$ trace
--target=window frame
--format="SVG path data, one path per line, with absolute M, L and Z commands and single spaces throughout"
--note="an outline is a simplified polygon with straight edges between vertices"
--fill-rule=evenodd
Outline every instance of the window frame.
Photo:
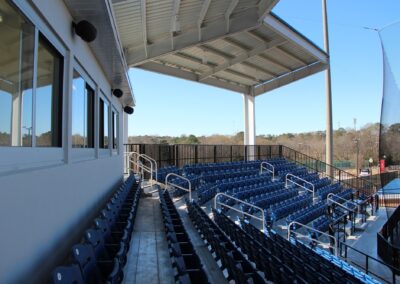
M 0 146 L 0 176 L 22 171 L 65 164 L 66 158 L 65 130 L 67 125 L 65 114 L 67 110 L 67 103 L 68 95 L 67 82 L 69 82 L 68 51 L 66 47 L 47 25 L 44 20 L 38 17 L 27 5 L 22 2 L 7 1 L 8 4 L 25 20 L 34 27 L 34 64 L 32 88 L 32 146 L 28 147 L 12 146 Z M 61 109 L 60 136 L 61 134 L 60 147 L 36 147 L 36 100 L 38 52 L 39 37 L 40 35 L 62 56 L 61 61 L 62 65 L 60 77 L 62 80 L 60 90 L 62 96 L 61 101 L 62 105 Z
M 73 161 L 87 160 L 96 158 L 96 149 L 98 144 L 96 141 L 97 134 L 98 132 L 96 128 L 96 118 L 98 113 L 96 103 L 97 97 L 97 86 L 95 82 L 88 74 L 76 58 L 74 58 L 72 69 L 72 75 L 70 80 L 71 84 L 71 91 L 70 98 L 71 110 L 70 114 L 71 118 L 70 122 L 71 124 L 71 133 L 68 134 L 71 138 L 71 157 Z M 73 118 L 73 107 L 72 86 L 74 78 L 73 74 L 75 70 L 85 82 L 85 87 L 88 86 L 93 90 L 93 147 L 89 148 L 80 148 L 72 146 L 72 134 L 73 128 L 72 130 Z
M 97 106 L 98 113 L 97 117 L 98 121 L 98 137 L 97 135 L 98 143 L 99 157 L 109 156 L 111 154 L 112 150 L 110 137 L 111 129 L 110 124 L 111 126 L 111 111 L 112 105 L 110 101 L 102 90 L 100 90 L 97 101 L 98 101 L 98 108 Z M 101 101 L 102 101 L 108 105 L 107 119 L 108 125 L 107 133 L 108 141 L 108 146 L 109 147 L 105 148 L 101 146 L 102 144 L 100 140 L 101 138 L 104 139 L 104 124 L 101 119 L 101 114 L 103 113 L 104 117 L 104 121 L 106 120 L 104 112 L 101 111 L 102 106 Z M 104 110 L 104 106 L 103 104 L 103 108 Z
M 111 145 L 112 152 L 115 156 L 116 153 L 117 155 L 119 154 L 120 146 L 119 147 L 120 141 L 120 114 L 115 106 L 113 105 L 111 109 L 111 113 L 112 129 L 111 134 L 112 132 L 112 147 Z M 114 119 L 114 115 L 115 113 L 115 118 L 117 119 Z M 115 138 L 114 135 L 114 130 L 115 132 Z M 114 125 L 116 126 L 114 129 Z M 116 141 L 116 142 L 114 141 L 115 139 Z

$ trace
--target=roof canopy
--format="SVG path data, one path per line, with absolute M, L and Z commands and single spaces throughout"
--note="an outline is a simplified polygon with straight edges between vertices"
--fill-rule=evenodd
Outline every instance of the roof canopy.
M 326 68 L 328 64 L 328 55 L 270 11 L 279 0 L 113 0 L 113 8 L 121 41 L 124 49 L 128 66 L 153 71 L 255 96 L 318 72 Z

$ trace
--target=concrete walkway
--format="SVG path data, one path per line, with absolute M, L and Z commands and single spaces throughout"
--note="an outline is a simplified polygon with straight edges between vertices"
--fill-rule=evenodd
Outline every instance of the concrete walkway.
M 147 197 L 140 199 L 138 210 L 135 222 L 134 230 L 129 250 L 127 263 L 124 269 L 124 279 L 123 283 L 130 284 L 141 283 L 152 284 L 166 284 L 174 283 L 174 276 L 164 229 L 158 197 Z

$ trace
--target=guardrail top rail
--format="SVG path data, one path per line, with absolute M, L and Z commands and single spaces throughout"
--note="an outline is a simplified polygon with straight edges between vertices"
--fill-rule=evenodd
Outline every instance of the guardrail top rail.
M 301 187 L 310 192 L 312 192 L 313 196 L 313 200 L 315 197 L 315 188 L 314 184 L 299 177 L 289 173 L 289 174 L 286 175 L 285 182 L 285 187 L 287 187 L 288 183 L 288 181 L 292 182 L 294 184 L 299 185 L 297 186 Z M 288 177 L 292 177 L 303 182 L 312 186 L 312 190 L 296 182 L 291 179 L 288 179 Z
M 260 166 L 260 173 L 262 173 L 263 169 L 264 169 L 272 173 L 272 179 L 274 179 L 275 175 L 275 168 L 272 164 L 265 161 L 261 163 Z M 266 165 L 272 167 L 272 170 L 268 168 L 263 166 L 264 165 Z
M 332 204 L 333 203 L 347 210 L 356 213 L 358 210 L 359 212 L 359 204 L 356 203 L 350 200 L 348 200 L 337 195 L 333 193 L 329 193 L 327 197 L 327 201 L 328 205 Z M 353 204 L 353 205 L 358 209 L 356 210 L 352 208 L 348 207 L 345 205 L 333 199 L 336 198 L 344 201 L 347 203 Z
M 334 250 L 334 255 L 337 256 L 337 249 L 338 243 L 336 238 L 335 237 L 311 227 L 296 221 L 292 221 L 288 226 L 288 236 L 287 238 L 290 242 L 290 237 L 292 233 L 309 239 L 316 242 L 321 244 L 325 244 L 325 243 L 316 239 L 314 239 L 308 236 L 298 232 L 294 231 L 291 229 L 294 224 L 295 226 L 295 224 L 305 228 L 313 232 L 323 235 L 327 237 L 331 240 L 333 241 L 334 246 L 332 246 L 331 241 L 328 246 Z
M 150 170 L 151 168 L 151 177 L 153 180 L 153 175 L 155 172 L 155 180 L 157 180 L 157 171 L 158 173 L 157 166 L 157 162 L 152 158 L 147 155 L 143 154 L 139 154 L 138 158 L 142 158 L 150 163 L 151 167 Z M 154 164 L 154 169 L 153 167 Z
M 173 173 L 170 173 L 166 176 L 165 181 L 165 190 L 163 191 L 167 190 L 169 184 L 170 185 L 171 185 L 182 190 L 189 192 L 189 200 L 192 201 L 191 188 L 191 182 L 189 179 L 177 174 Z M 179 185 L 169 182 L 168 183 L 168 178 L 172 176 L 174 176 L 176 177 L 184 180 L 188 182 L 188 184 L 189 188 L 185 188 Z
M 264 210 L 261 208 L 257 206 L 232 196 L 225 193 L 217 193 L 214 198 L 214 208 L 217 209 L 217 204 L 226 207 L 250 217 L 260 221 L 262 222 L 263 233 L 266 233 L 265 218 Z M 260 211 L 261 213 L 261 218 L 257 216 L 243 211 L 231 206 L 218 201 L 218 196 L 224 196 L 230 199 L 232 199 L 238 202 L 254 208 Z

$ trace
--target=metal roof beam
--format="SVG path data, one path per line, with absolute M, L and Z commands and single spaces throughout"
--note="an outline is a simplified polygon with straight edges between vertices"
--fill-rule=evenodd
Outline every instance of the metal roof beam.
M 148 45 L 147 30 L 147 26 L 146 7 L 146 0 L 141 0 L 141 10 L 142 28 L 143 40 L 145 55 L 146 58 L 148 58 L 148 51 L 147 47 Z
M 254 95 L 260 95 L 264 93 L 280 87 L 314 74 L 326 69 L 329 66 L 325 63 L 317 61 L 307 66 L 299 68 L 289 73 L 286 73 L 276 78 L 270 80 L 261 84 L 252 87 Z
M 281 48 L 276 48 L 276 50 L 277 50 L 281 53 L 295 61 L 303 65 L 309 65 L 305 61 L 301 59 L 287 51 Z
M 258 20 L 261 21 L 265 18 L 272 9 L 278 2 L 280 0 L 260 0 L 258 4 Z
M 246 53 L 243 53 L 236 57 L 235 57 L 231 60 L 229 60 L 224 64 L 219 65 L 215 68 L 209 72 L 203 73 L 200 77 L 201 81 L 213 75 L 218 72 L 222 71 L 236 64 L 241 63 L 250 58 L 258 55 L 270 49 L 280 45 L 284 43 L 286 41 L 282 39 L 275 39 L 269 42 L 265 42 L 261 45 L 260 45 Z M 273 76 L 271 72 L 269 75 Z
M 232 0 L 229 5 L 225 13 L 224 18 L 225 16 L 226 28 L 226 29 L 227 34 L 230 30 L 230 17 L 237 5 L 239 1 L 240 0 Z
M 262 80 L 260 80 L 254 77 L 243 73 L 235 70 L 229 69 L 228 69 L 223 70 L 223 71 L 239 77 L 242 78 L 244 78 L 257 83 L 262 83 Z
M 220 50 L 219 50 L 207 45 L 203 45 L 198 48 L 201 48 L 203 51 L 208 52 L 221 57 L 228 61 L 236 57 L 232 55 L 231 55 Z
M 231 38 L 227 37 L 223 39 L 224 41 L 233 46 L 245 52 L 248 52 L 252 49 L 235 40 Z
M 211 2 L 211 0 L 204 0 L 202 7 L 200 11 L 199 17 L 197 21 L 197 24 L 199 36 L 199 41 L 203 40 L 202 39 L 202 26 L 204 19 L 206 15 Z
M 126 50 L 126 55 L 128 66 L 133 67 L 139 65 L 157 58 L 174 52 L 181 49 L 198 46 L 208 42 L 216 40 L 255 28 L 261 25 L 250 15 L 254 15 L 253 10 L 249 10 L 231 17 L 230 22 L 230 33 L 226 33 L 225 22 L 224 18 L 210 23 L 206 26 L 202 28 L 202 40 L 199 42 L 197 29 L 193 29 L 182 32 L 174 36 L 174 45 L 172 46 L 170 37 L 155 41 L 147 46 L 147 58 L 144 49 L 131 48 Z
M 285 50 L 279 47 L 276 47 L 276 49 L 288 57 L 294 60 L 303 65 L 307 65 L 307 62 L 297 57 Z M 264 42 L 267 40 L 263 36 L 259 34 L 254 30 L 250 31 L 248 31 L 247 34 L 251 36 L 260 42 Z
M 290 72 L 293 70 L 291 69 L 290 68 L 286 66 L 274 59 L 269 57 L 264 54 L 259 54 L 261 55 L 257 55 L 264 60 L 268 61 L 268 62 L 273 64 L 274 65 L 275 65 L 280 68 Z
M 174 6 L 172 14 L 171 29 L 171 33 L 179 32 L 180 31 L 180 27 L 179 14 L 181 0 L 175 0 L 174 2 Z
M 198 75 L 192 72 L 184 70 L 188 68 L 181 68 L 178 66 L 173 67 L 166 62 L 156 61 L 158 62 L 148 62 L 136 67 L 138 68 L 159 73 L 162 74 L 180 78 L 192 81 L 198 81 Z M 250 91 L 250 87 L 248 86 L 241 85 L 235 82 L 230 83 L 230 80 L 224 80 L 217 78 L 211 77 L 201 82 L 202 83 L 216 87 L 230 90 L 234 92 L 243 93 L 247 93 Z
M 322 50 L 302 35 L 293 29 L 277 17 L 270 13 L 263 21 L 268 27 L 272 29 L 277 33 L 286 38 L 294 44 L 299 46 L 312 56 L 321 62 L 328 63 L 328 55 Z
M 181 0 L 175 0 L 174 3 L 171 20 L 171 48 L 174 49 L 174 38 L 177 33 L 180 32 L 181 28 L 180 27 L 179 12 Z
M 212 68 L 213 68 L 218 65 L 217 64 L 212 62 L 203 62 L 203 60 L 199 58 L 186 54 L 181 52 L 177 52 L 177 53 L 172 54 L 172 56 L 176 56 L 182 59 L 184 59 L 191 62 L 206 66 Z
M 267 74 L 272 77 L 276 77 L 277 75 L 277 74 L 270 71 L 266 69 L 252 63 L 246 62 L 242 62 L 241 64 L 249 68 L 251 68 L 257 71 Z

